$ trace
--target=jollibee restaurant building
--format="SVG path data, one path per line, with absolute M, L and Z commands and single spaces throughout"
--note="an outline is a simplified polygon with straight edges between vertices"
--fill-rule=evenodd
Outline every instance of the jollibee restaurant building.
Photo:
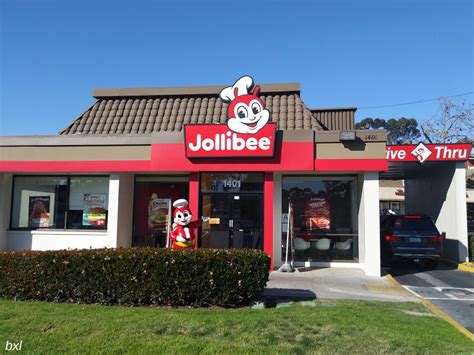
M 302 100 L 299 84 L 264 84 L 259 87 L 250 82 L 244 87 L 206 87 L 131 89 L 96 89 L 93 95 L 97 101 L 56 136 L 0 137 L 0 250 L 36 250 L 142 246 L 165 247 L 167 231 L 166 220 L 170 215 L 170 202 L 185 197 L 195 217 L 206 216 L 211 218 L 199 229 L 198 246 L 204 248 L 260 248 L 270 255 L 275 269 L 284 261 L 290 201 L 292 206 L 296 266 L 357 267 L 374 276 L 380 276 L 379 175 L 395 173 L 401 169 L 389 169 L 389 162 L 411 154 L 387 155 L 385 131 L 358 131 L 354 129 L 355 108 L 309 109 Z M 465 158 L 459 156 L 449 158 L 456 175 Z M 461 196 L 453 203 L 462 204 Z M 410 164 L 417 164 L 412 156 Z

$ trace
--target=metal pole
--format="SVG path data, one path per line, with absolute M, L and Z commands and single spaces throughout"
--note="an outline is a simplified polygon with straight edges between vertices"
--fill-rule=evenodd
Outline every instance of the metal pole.
M 285 263 L 284 264 L 280 266 L 279 271 L 282 272 L 293 272 L 294 270 L 292 266 L 288 262 L 289 245 L 290 239 L 290 230 L 291 210 L 291 202 L 289 202 L 288 209 L 288 217 L 287 230 L 286 249 Z

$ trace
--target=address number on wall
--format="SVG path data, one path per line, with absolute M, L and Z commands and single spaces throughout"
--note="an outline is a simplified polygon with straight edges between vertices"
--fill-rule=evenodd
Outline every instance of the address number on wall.
M 241 181 L 236 179 L 225 179 L 223 182 L 224 187 L 231 188 L 240 188 L 241 186 Z

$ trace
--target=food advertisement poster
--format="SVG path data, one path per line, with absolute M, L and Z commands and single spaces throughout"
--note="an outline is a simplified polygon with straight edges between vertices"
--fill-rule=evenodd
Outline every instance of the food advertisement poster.
M 102 227 L 106 225 L 106 217 L 107 209 L 106 211 L 107 194 L 91 194 L 87 193 L 89 194 L 84 194 L 83 210 L 83 214 L 82 225 L 87 226 Z
M 305 203 L 305 209 L 306 227 L 311 230 L 311 229 L 315 229 L 330 230 L 330 208 L 329 201 L 325 198 L 318 197 L 314 197 L 309 199 Z
M 158 198 L 157 194 L 153 193 L 150 197 L 148 207 L 148 229 L 151 231 L 158 230 L 162 230 L 167 228 L 168 219 L 170 219 L 171 199 L 165 198 Z
M 50 196 L 29 196 L 29 227 L 44 228 L 50 227 Z

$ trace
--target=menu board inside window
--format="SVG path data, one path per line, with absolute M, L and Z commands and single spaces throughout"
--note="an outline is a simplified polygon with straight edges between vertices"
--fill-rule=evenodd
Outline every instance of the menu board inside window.
M 83 219 L 82 224 L 85 226 L 104 227 L 106 224 L 106 216 L 107 212 L 106 208 L 107 198 L 107 194 L 102 194 L 98 193 L 94 194 L 85 193 L 83 201 Z
M 156 193 L 152 193 L 149 200 L 148 207 L 148 228 L 150 231 L 161 230 L 167 230 L 171 212 L 171 199 L 167 198 L 159 198 Z
M 201 173 L 201 192 L 216 193 L 229 193 L 252 192 L 262 192 L 264 179 L 263 173 Z
M 46 228 L 51 226 L 50 221 L 50 196 L 29 196 L 29 221 L 28 226 L 34 228 Z
M 330 207 L 328 198 L 324 197 L 311 197 L 305 201 L 305 206 L 306 228 L 309 230 L 330 230 Z

